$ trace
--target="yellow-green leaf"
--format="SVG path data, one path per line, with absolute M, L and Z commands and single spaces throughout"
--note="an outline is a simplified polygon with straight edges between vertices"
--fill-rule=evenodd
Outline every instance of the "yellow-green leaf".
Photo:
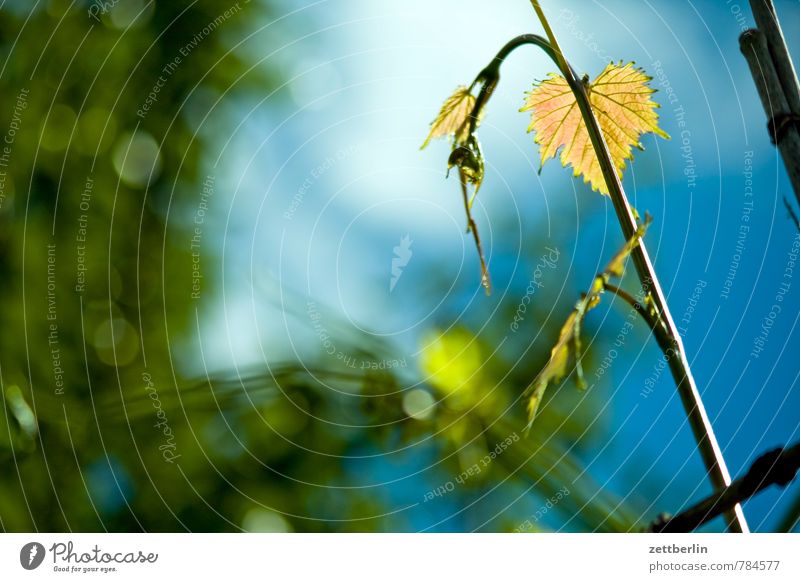
M 459 86 L 451 96 L 444 102 L 438 115 L 431 125 L 431 129 L 420 149 L 424 149 L 432 139 L 436 138 L 452 136 L 457 144 L 462 141 L 469 135 L 469 119 L 475 105 L 475 98 L 466 86 Z
M 658 125 L 657 104 L 650 97 L 655 90 L 647 85 L 651 78 L 631 63 L 610 63 L 588 88 L 590 101 L 603 133 L 615 167 L 621 177 L 627 159 L 632 159 L 632 147 L 643 149 L 640 140 L 641 135 L 652 132 L 666 139 L 670 138 Z M 593 189 L 607 195 L 608 191 L 600 166 L 576 100 L 566 80 L 560 75 L 551 74 L 548 79 L 537 84 L 527 97 L 525 106 L 520 111 L 531 111 L 533 119 L 527 131 L 536 131 L 535 142 L 540 145 L 541 165 L 561 151 L 560 160 L 563 166 L 572 165 L 575 176 L 582 175 Z
M 551 352 L 549 361 L 538 375 L 526 392 L 529 396 L 528 406 L 529 426 L 532 424 L 547 387 L 552 383 L 557 383 L 570 373 L 569 363 L 574 360 L 575 379 L 579 388 L 586 388 L 581 362 L 582 348 L 580 336 L 582 324 L 586 314 L 598 305 L 609 279 L 622 277 L 625 261 L 644 235 L 652 219 L 648 214 L 644 223 L 639 226 L 631 239 L 616 253 L 602 273 L 595 276 L 588 292 L 582 295 L 560 330 L 559 338 Z
M 580 388 L 586 387 L 583 377 L 583 369 L 581 365 L 581 324 L 586 313 L 597 305 L 594 294 L 582 295 L 561 329 L 556 344 L 550 352 L 550 359 L 528 389 L 528 411 L 529 427 L 533 422 L 547 386 L 561 381 L 569 372 L 569 364 L 572 359 L 575 363 L 575 380 Z

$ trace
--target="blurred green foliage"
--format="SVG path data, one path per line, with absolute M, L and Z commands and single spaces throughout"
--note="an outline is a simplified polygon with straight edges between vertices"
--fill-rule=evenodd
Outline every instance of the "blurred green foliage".
M 211 529 L 227 527 L 218 515 L 194 511 L 198 498 L 173 484 L 184 479 L 176 467 L 165 462 L 158 448 L 165 439 L 153 406 L 127 415 L 128 403 L 147 397 L 145 375 L 166 402 L 175 386 L 168 338 L 186 327 L 192 313 L 192 253 L 180 225 L 166 228 L 166 207 L 186 199 L 197 205 L 205 175 L 198 167 L 206 139 L 195 131 L 185 103 L 199 87 L 223 94 L 235 85 L 235 91 L 269 87 L 274 79 L 262 69 L 243 76 L 249 65 L 229 49 L 220 28 L 240 29 L 248 18 L 264 17 L 264 9 L 254 4 L 243 7 L 205 0 L 188 4 L 164 2 L 77 3 L 53 0 L 36 4 L 18 3 L 0 11 L 3 104 L 0 128 L 9 151 L 0 215 L 3 322 L 0 356 L 6 411 L 0 422 L 0 457 L 4 468 L 0 483 L 0 517 L 6 530 Z M 220 487 L 218 478 L 193 480 L 198 495 Z M 180 409 L 165 409 L 172 431 L 181 431 Z M 201 453 L 187 437 L 180 445 L 184 459 Z M 28 407 L 35 412 L 37 431 L 26 422 Z M 218 20 L 232 6 L 230 17 Z
M 418 479 L 406 486 L 408 506 L 425 505 L 431 492 L 467 472 L 468 478 L 448 495 L 442 514 L 469 512 L 476 501 L 503 487 L 534 510 L 567 485 L 570 493 L 554 507 L 570 530 L 624 530 L 634 526 L 636 512 L 593 482 L 580 460 L 581 444 L 605 430 L 592 420 L 598 408 L 591 395 L 554 390 L 528 438 L 521 436 L 526 424 L 521 393 L 545 362 L 555 336 L 545 333 L 535 345 L 521 334 L 502 351 L 494 350 L 502 331 L 490 327 L 432 330 L 423 345 L 429 385 L 413 370 L 351 370 L 320 354 L 316 368 L 290 363 L 276 369 L 231 372 L 202 380 L 182 377 L 175 364 L 172 342 L 193 327 L 196 309 L 190 223 L 166 220 L 171 206 L 197 207 L 209 180 L 201 164 L 208 137 L 196 132 L 195 94 L 263 93 L 278 85 L 276 75 L 243 59 L 224 40 L 241 35 L 247 23 L 267 18 L 270 10 L 256 3 L 228 5 L 210 0 L 182 3 L 136 1 L 96 4 L 51 0 L 32 7 L 22 1 L 0 11 L 1 87 L 0 132 L 8 145 L 0 201 L 3 326 L 0 336 L 0 363 L 4 408 L 0 418 L 0 528 L 6 531 L 227 531 L 231 530 L 372 531 L 412 529 L 391 489 L 365 485 L 400 478 L 415 461 L 428 455 L 442 481 Z M 392 354 L 387 346 L 342 324 L 336 345 L 364 360 L 379 362 Z M 546 527 L 510 510 L 476 528 L 535 531 Z M 531 306 L 525 325 L 542 326 L 552 302 L 542 299 L 548 310 Z M 497 320 L 512 321 L 518 302 L 506 298 Z M 378 456 L 401 467 L 398 475 L 382 471 Z M 205 294 L 214 280 L 207 275 L 200 284 Z M 203 256 L 205 273 L 212 273 L 211 256 Z M 491 463 L 470 473 L 488 454 Z

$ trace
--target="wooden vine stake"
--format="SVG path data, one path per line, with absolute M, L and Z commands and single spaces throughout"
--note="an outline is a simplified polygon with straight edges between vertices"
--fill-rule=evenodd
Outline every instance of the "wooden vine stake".
M 746 30 L 740 37 L 740 48 L 747 61 L 760 98 L 768 120 L 768 129 L 773 142 L 779 150 L 788 173 L 798 204 L 800 204 L 800 85 L 786 45 L 772 0 L 749 0 L 756 23 L 758 28 Z

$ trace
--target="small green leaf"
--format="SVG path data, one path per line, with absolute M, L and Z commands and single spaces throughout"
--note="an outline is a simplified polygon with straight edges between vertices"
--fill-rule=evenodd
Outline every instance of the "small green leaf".
M 532 424 L 545 392 L 549 384 L 559 382 L 570 373 L 569 363 L 574 362 L 575 381 L 578 387 L 582 389 L 586 387 L 581 361 L 582 356 L 581 327 L 586 314 L 598 305 L 606 285 L 611 278 L 619 278 L 623 275 L 625 261 L 638 245 L 652 219 L 648 213 L 644 223 L 640 224 L 633 236 L 613 257 L 603 272 L 595 276 L 588 292 L 582 295 L 560 330 L 559 338 L 552 350 L 549 361 L 526 391 L 528 398 L 529 429 Z
M 467 233 L 472 232 L 480 260 L 481 272 L 481 283 L 488 296 L 491 292 L 491 283 L 477 227 L 471 213 L 471 209 L 484 177 L 485 164 L 479 141 L 474 131 L 480 121 L 481 113 L 475 113 L 476 98 L 472 95 L 469 88 L 460 86 L 444 103 L 437 118 L 432 122 L 430 132 L 421 149 L 425 148 L 432 138 L 452 136 L 452 150 L 448 160 L 448 173 L 455 166 L 458 170 L 467 218 Z M 472 186 L 472 194 L 469 193 L 469 186 Z
M 430 132 L 420 149 L 424 149 L 432 139 L 452 136 L 455 143 L 459 143 L 467 138 L 469 134 L 469 122 L 476 100 L 467 87 L 459 86 L 451 96 L 444 102 L 440 111 L 436 118 L 431 124 Z

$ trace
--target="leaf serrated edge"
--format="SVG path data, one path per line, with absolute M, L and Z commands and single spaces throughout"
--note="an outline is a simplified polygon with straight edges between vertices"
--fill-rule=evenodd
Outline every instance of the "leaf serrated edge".
M 599 119 L 605 111 L 599 108 L 595 100 L 594 95 L 599 99 L 612 99 L 604 94 L 592 92 L 592 88 L 602 84 L 603 75 L 623 73 L 627 77 L 638 77 L 635 81 L 623 79 L 620 83 L 636 83 L 641 85 L 641 94 L 649 96 L 659 90 L 649 85 L 653 78 L 641 67 L 636 66 L 635 61 L 624 63 L 621 59 L 617 62 L 612 60 L 594 80 L 586 86 L 594 110 Z M 668 140 L 672 137 L 657 125 L 660 117 L 655 110 L 660 108 L 660 104 L 647 97 L 646 105 L 654 119 L 646 121 L 643 125 L 645 129 L 637 132 L 637 137 L 633 138 L 625 133 L 630 142 L 619 146 L 624 153 L 613 165 L 621 178 L 629 160 L 633 160 L 633 148 L 643 151 L 644 147 L 639 137 L 647 133 L 651 133 Z M 550 72 L 545 80 L 536 80 L 533 84 L 533 88 L 525 93 L 525 104 L 518 111 L 523 112 L 531 112 L 531 121 L 527 128 L 528 133 L 535 131 L 536 118 L 532 110 L 537 106 L 530 103 L 532 95 L 547 82 L 559 80 L 567 89 L 556 96 L 561 97 L 567 93 L 571 93 L 566 80 L 562 75 Z M 559 150 L 563 152 L 567 149 L 563 143 L 548 155 L 544 150 L 540 131 L 536 131 L 533 142 L 540 147 L 540 164 L 537 171 L 540 175 L 544 165 L 549 159 L 557 157 Z M 583 182 L 589 184 L 593 191 L 597 191 L 604 195 L 609 195 L 604 180 L 596 184 L 590 177 L 588 172 L 582 172 L 575 165 L 569 164 L 573 166 L 572 177 L 583 176 Z M 577 106 L 577 100 L 564 115 L 562 121 L 571 115 L 573 107 Z M 578 123 L 577 134 L 586 123 L 581 119 Z M 637 112 L 625 106 L 621 106 L 641 119 Z M 564 168 L 566 164 L 562 158 L 561 163 Z M 610 119 L 609 123 L 620 126 Z M 607 138 L 609 132 L 604 132 Z

